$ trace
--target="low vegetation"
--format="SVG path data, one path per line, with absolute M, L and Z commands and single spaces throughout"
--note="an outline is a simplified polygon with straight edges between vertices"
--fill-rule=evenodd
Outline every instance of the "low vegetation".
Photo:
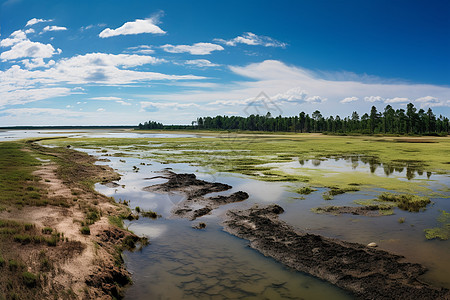
M 394 202 L 400 209 L 412 212 L 417 212 L 426 207 L 432 201 L 427 197 L 409 194 L 382 193 L 378 197 L 379 201 Z
M 427 229 L 425 229 L 425 235 L 427 239 L 433 239 L 448 240 L 450 237 L 450 213 L 446 213 L 448 212 L 442 210 L 440 215 L 437 220 L 440 225 L 441 226 L 433 228 Z

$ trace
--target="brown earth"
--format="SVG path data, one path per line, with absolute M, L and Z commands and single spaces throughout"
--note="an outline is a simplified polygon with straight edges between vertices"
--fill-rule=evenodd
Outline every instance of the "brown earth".
M 321 236 L 297 231 L 292 227 L 278 219 L 278 215 L 284 211 L 279 205 L 270 205 L 263 207 L 255 207 L 245 210 L 228 211 L 223 223 L 226 231 L 241 238 L 249 240 L 250 246 L 265 255 L 271 257 L 296 270 L 307 273 L 324 280 L 352 293 L 359 299 L 450 299 L 450 291 L 446 289 L 433 287 L 421 281 L 419 277 L 426 272 L 426 268 L 419 264 L 403 262 L 403 257 L 359 244 L 342 241 Z
M 123 287 L 130 282 L 129 272 L 124 268 L 120 252 L 124 249 L 131 249 L 141 239 L 125 230 L 110 224 L 108 217 L 112 216 L 116 217 L 128 213 L 129 209 L 123 205 L 115 203 L 113 199 L 96 192 L 87 182 L 108 182 L 121 178 L 110 167 L 94 165 L 96 159 L 86 154 L 69 149 L 54 149 L 41 147 L 36 144 L 29 143 L 27 151 L 43 153 L 55 157 L 54 162 L 44 162 L 34 173 L 40 180 L 40 186 L 49 200 L 58 199 L 58 203 L 64 203 L 64 206 L 26 206 L 20 209 L 13 207 L 0 213 L 0 219 L 31 223 L 36 227 L 38 233 L 44 228 L 52 228 L 55 232 L 62 233 L 64 238 L 52 247 L 47 245 L 30 243 L 25 245 L 14 243 L 8 246 L 10 250 L 15 252 L 20 260 L 26 263 L 29 271 L 44 276 L 45 280 L 41 280 L 35 293 L 38 298 L 99 299 L 121 298 Z M 47 272 L 39 267 L 38 256 L 43 250 L 50 261 L 51 267 Z M 82 222 L 88 222 L 88 213 L 96 212 L 96 217 L 89 223 L 90 235 L 82 234 L 80 230 Z
M 369 205 L 365 206 L 360 206 L 356 207 L 350 206 L 334 206 L 318 207 L 314 209 L 314 212 L 319 213 L 324 213 L 337 215 L 340 214 L 348 214 L 368 216 L 383 216 L 383 211 L 388 211 L 392 209 L 392 207 L 376 205 Z

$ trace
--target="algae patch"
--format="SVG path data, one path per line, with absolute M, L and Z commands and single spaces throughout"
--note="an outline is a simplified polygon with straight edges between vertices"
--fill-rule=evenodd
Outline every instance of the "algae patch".
M 408 211 L 413 212 L 417 212 L 426 207 L 432 201 L 427 197 L 410 194 L 399 194 L 389 193 L 385 192 L 378 196 L 378 199 L 381 201 L 393 202 L 397 204 L 398 208 Z
M 437 219 L 437 220 L 441 225 L 441 227 L 436 227 L 424 230 L 426 239 L 434 239 L 447 240 L 450 236 L 450 213 L 446 213 L 448 212 L 442 210 L 440 215 Z

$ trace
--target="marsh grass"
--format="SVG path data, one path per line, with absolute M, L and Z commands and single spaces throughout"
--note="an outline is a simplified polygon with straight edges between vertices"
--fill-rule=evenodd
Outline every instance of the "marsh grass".
M 310 186 L 324 187 L 329 186 L 335 186 L 339 188 L 345 188 L 353 184 L 358 185 L 361 189 L 374 188 L 381 188 L 403 193 L 428 192 L 426 182 L 419 184 L 400 180 L 394 177 L 386 178 L 360 172 L 342 172 L 326 174 L 309 170 L 301 170 L 301 172 L 288 173 L 273 166 L 264 166 L 268 163 L 280 163 L 294 160 L 317 159 L 356 156 L 366 157 L 367 162 L 373 163 L 376 169 L 382 162 L 387 171 L 394 170 L 400 171 L 404 168 L 422 171 L 448 173 L 448 161 L 446 153 L 450 152 L 450 138 L 426 138 L 433 142 L 433 147 L 429 143 L 405 142 L 399 142 L 393 137 L 330 136 L 305 134 L 268 134 L 258 133 L 253 135 L 249 133 L 228 135 L 220 132 L 209 134 L 216 138 L 130 138 L 126 139 L 107 138 L 55 139 L 41 142 L 63 146 L 70 144 L 76 147 L 109 149 L 126 147 L 136 151 L 143 157 L 163 163 L 188 163 L 192 165 L 204 166 L 219 172 L 230 172 L 242 174 L 259 180 L 268 181 L 309 182 Z M 409 137 L 401 140 L 410 141 Z
M 429 198 L 424 196 L 420 196 L 411 194 L 401 194 L 387 193 L 387 192 L 379 195 L 377 200 L 381 201 L 394 202 L 400 209 L 412 212 L 417 212 L 425 208 L 431 202 Z

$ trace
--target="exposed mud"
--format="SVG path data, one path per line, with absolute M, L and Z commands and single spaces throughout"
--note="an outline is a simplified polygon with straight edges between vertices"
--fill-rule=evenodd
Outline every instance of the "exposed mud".
M 246 210 L 240 210 L 228 211 L 223 223 L 226 231 L 232 234 L 250 241 L 250 246 L 267 256 L 271 257 L 296 270 L 307 273 L 329 282 L 341 288 L 350 292 L 360 299 L 450 299 L 450 291 L 446 289 L 439 289 L 422 282 L 419 278 L 427 269 L 419 264 L 402 262 L 403 257 L 355 243 L 346 242 L 317 235 L 300 232 L 278 219 L 278 215 L 284 211 L 279 205 L 270 205 L 260 208 L 256 206 Z
M 384 216 L 388 212 L 392 210 L 392 207 L 388 206 L 372 205 L 368 205 L 366 206 L 361 206 L 357 207 L 349 206 L 334 206 L 318 207 L 312 210 L 316 213 L 323 213 L 336 215 L 343 214 L 349 214 L 367 216 Z
M 219 206 L 235 202 L 246 200 L 249 196 L 246 192 L 239 191 L 227 196 L 204 197 L 209 193 L 220 192 L 228 190 L 232 188 L 230 185 L 216 182 L 209 182 L 197 179 L 195 174 L 177 174 L 169 170 L 163 170 L 164 176 L 153 177 L 156 178 L 164 178 L 169 180 L 165 183 L 145 187 L 144 190 L 152 192 L 164 192 L 168 193 L 177 192 L 185 195 L 187 198 L 173 208 L 173 214 L 177 216 L 187 218 L 192 220 L 210 213 L 214 209 L 218 208 Z

